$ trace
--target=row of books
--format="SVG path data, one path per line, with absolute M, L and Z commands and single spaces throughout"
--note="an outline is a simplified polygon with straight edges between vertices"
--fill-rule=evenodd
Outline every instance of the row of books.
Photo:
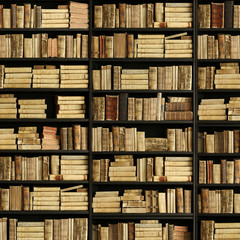
M 140 98 L 128 97 L 128 93 L 123 93 L 119 95 L 106 95 L 106 97 L 93 97 L 93 120 L 103 121 L 106 120 L 116 121 L 121 119 L 124 120 L 142 120 L 146 121 L 151 120 L 155 121 L 158 120 L 192 120 L 193 116 L 192 107 L 192 97 L 167 97 L 167 102 L 165 102 L 165 98 L 162 98 L 162 93 L 158 93 L 156 98 Z
M 201 190 L 201 194 L 198 194 L 198 212 L 201 213 L 240 213 L 240 194 L 238 193 L 234 193 L 234 189 L 227 189 L 215 190 L 202 188 Z
M 88 127 L 83 127 L 79 125 L 75 125 L 72 127 L 63 127 L 59 128 L 60 135 L 57 135 L 58 127 L 52 127 L 44 126 L 42 133 L 42 138 L 40 139 L 36 126 L 28 127 L 18 127 L 18 133 L 14 133 L 14 128 L 4 128 L 0 129 L 0 149 L 6 149 L 13 150 L 17 149 L 20 150 L 60 150 L 58 149 L 65 150 L 88 150 Z M 17 139 L 17 144 L 15 143 Z
M 238 222 L 216 222 L 212 220 L 202 220 L 201 223 L 201 240 L 210 239 L 214 239 L 218 240 L 223 239 L 236 239 L 239 237 L 240 231 L 240 223 Z
M 148 69 L 122 69 L 122 66 L 113 66 L 113 75 L 112 72 L 112 68 L 111 64 L 106 66 L 101 66 L 101 70 L 93 70 L 93 90 L 115 90 L 126 89 L 133 90 L 131 89 L 168 90 L 192 90 L 192 66 L 188 65 L 170 66 L 149 67 Z
M 20 239 L 18 240 L 29 239 L 44 239 L 48 240 L 53 239 L 58 239 L 62 238 L 71 240 L 76 239 L 88 240 L 88 218 L 78 218 L 56 219 L 45 219 L 41 221 L 24 221 L 10 218 L 10 220 L 4 217 L 0 219 L 0 227 L 1 231 L 0 234 L 2 240 L 13 240 Z
M 45 180 L 88 180 L 88 155 L 52 155 L 50 156 L 39 156 L 35 157 L 15 156 L 14 157 L 8 156 L 5 157 L 1 156 L 0 159 L 0 180 L 5 180 L 12 181 L 17 180 L 17 181 L 21 180 L 25 181 L 32 180 L 36 180 L 40 181 Z
M 5 67 L 4 65 L 0 65 L 0 88 L 88 88 L 89 77 L 88 74 L 88 65 L 62 65 L 58 68 L 53 65 L 34 65 L 32 69 L 32 67 Z
M 112 127 L 112 132 L 110 128 L 97 127 L 92 129 L 92 150 L 101 152 L 108 151 L 192 151 L 192 126 L 184 129 L 167 129 L 166 133 L 167 137 L 145 137 L 145 131 L 138 131 L 137 128 L 131 128 L 115 126 L 116 127 Z
M 239 153 L 240 132 L 240 130 L 238 129 L 234 129 L 232 130 L 214 131 L 213 133 L 203 132 L 199 132 L 198 135 L 198 152 L 211 153 Z
M 240 35 L 220 34 L 216 36 L 205 34 L 203 35 L 198 35 L 198 59 L 239 59 L 240 54 L 239 47 L 238 47 L 240 39 Z
M 237 97 L 230 97 L 230 99 L 228 103 L 224 103 L 226 99 L 201 99 L 200 105 L 198 110 L 199 120 L 222 120 L 235 121 L 239 121 L 240 119 L 240 106 L 239 108 L 240 99 Z
M 239 89 L 240 87 L 239 63 L 220 63 L 220 69 L 215 69 L 217 68 L 214 66 L 200 67 L 198 69 L 198 89 Z
M 88 35 L 77 33 L 75 37 L 72 35 L 58 35 L 54 38 L 49 38 L 47 33 L 40 33 L 38 34 L 32 34 L 32 38 L 25 37 L 24 34 L 10 34 L 0 35 L 0 58 L 88 58 Z
M 166 36 L 163 34 L 138 34 L 135 40 L 133 34 L 121 33 L 114 33 L 114 36 L 107 36 L 103 35 L 97 36 L 92 36 L 92 57 L 95 58 L 192 58 L 192 36 L 186 34 L 189 33 L 186 32 L 168 36 Z
M 92 205 L 94 214 L 95 213 L 133 213 L 191 213 L 192 211 L 192 190 L 180 188 L 174 189 L 166 189 L 166 192 L 158 192 L 158 190 L 145 190 L 144 195 L 142 189 L 125 189 L 122 196 L 119 195 L 119 191 L 101 191 L 95 192 Z
M 236 184 L 240 183 L 240 159 L 235 159 L 232 161 L 224 159 L 220 160 L 222 161 L 215 162 L 212 160 L 199 160 L 199 183 L 202 184 L 207 184 L 205 183 L 212 184 L 231 184 L 235 183 Z
M 103 224 L 93 225 L 92 228 L 92 240 L 113 240 L 117 238 L 122 237 L 127 240 L 142 239 L 159 239 L 164 240 L 173 239 L 177 240 L 178 239 L 191 240 L 192 233 L 188 230 L 188 226 L 176 225 L 168 223 L 163 224 L 158 221 L 160 220 L 140 220 L 140 223 L 128 222 L 121 222 L 114 224 L 108 224 L 108 226 Z
M 33 187 L 32 192 L 29 187 L 24 186 L 20 186 L 9 186 L 9 189 L 5 188 L 0 188 L 0 197 L 1 195 L 0 204 L 0 210 L 5 211 L 10 211 L 14 210 L 18 211 L 51 210 L 55 211 L 74 210 L 88 210 L 88 189 L 83 187 L 83 185 L 76 186 L 63 189 L 60 189 L 60 187 Z
M 158 2 L 154 4 L 150 3 L 144 4 L 138 4 L 134 5 L 120 2 L 117 9 L 116 4 L 112 4 L 94 5 L 94 27 L 97 28 L 162 28 L 187 28 L 192 27 L 192 3 L 162 3 Z
M 198 23 L 200 28 L 238 28 L 239 26 L 239 5 L 234 5 L 234 1 L 225 1 L 222 3 L 216 3 L 212 2 L 211 4 L 199 4 L 198 7 Z
M 11 4 L 11 8 L 4 8 L 2 4 L 0 7 L 0 28 L 88 28 L 89 17 L 88 4 L 70 1 L 69 5 L 58 5 L 56 9 L 44 9 L 40 6 L 34 4 L 33 9 L 31 3 L 26 3 L 22 6 L 15 4 Z
M 183 182 L 192 181 L 192 177 L 193 173 L 192 168 L 192 157 L 154 157 L 156 158 L 150 157 L 138 158 L 134 161 L 133 155 L 114 155 L 114 162 L 109 159 L 93 159 L 93 171 L 92 175 L 93 181 L 99 182 L 118 181 L 126 181 L 149 182 Z

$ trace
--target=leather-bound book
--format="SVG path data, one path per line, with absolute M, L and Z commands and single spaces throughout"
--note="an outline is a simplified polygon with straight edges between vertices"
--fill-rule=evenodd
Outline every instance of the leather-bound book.
M 127 109 L 128 99 L 128 93 L 120 93 L 119 98 L 119 120 L 122 121 L 126 121 L 127 119 L 128 107 Z
M 224 3 L 213 3 L 211 4 L 212 10 L 211 22 L 212 28 L 223 28 L 224 26 Z
M 106 95 L 106 120 L 110 120 L 115 121 L 119 119 L 118 115 L 119 111 L 119 96 L 114 96 Z

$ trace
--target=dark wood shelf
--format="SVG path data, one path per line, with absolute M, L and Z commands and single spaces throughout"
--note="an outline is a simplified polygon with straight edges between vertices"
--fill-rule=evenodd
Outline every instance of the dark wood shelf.
M 239 153 L 198 153 L 198 156 L 201 157 L 235 157 L 239 158 L 240 154 L 239 156 Z
M 90 152 L 87 150 L 82 150 L 84 151 L 78 150 L 0 150 L 0 154 L 87 154 Z
M 40 33 L 53 33 L 51 32 L 58 33 L 62 33 L 60 32 L 69 33 L 80 33 L 78 32 L 88 33 L 89 31 L 89 29 L 77 28 L 0 28 L 0 33 L 4 34 L 5 33 L 35 33 L 33 32 Z
M 160 33 L 171 32 L 169 33 L 176 32 L 193 32 L 193 28 L 93 28 L 92 30 L 94 35 L 95 34 L 101 34 L 104 32 L 108 32 L 112 33 L 117 32 L 124 32 L 149 33 Z
M 89 92 L 89 89 L 73 88 L 3 88 L 5 89 L 0 89 L 0 93 L 4 92 L 17 92 L 26 93 L 30 93 L 35 92 L 33 93 L 50 92 L 68 92 L 75 92 L 79 93 L 84 92 Z
M 141 219 L 162 219 L 181 220 L 189 220 L 193 219 L 193 214 L 183 214 L 175 213 L 171 214 L 157 213 L 146 213 L 140 214 L 142 213 L 136 214 L 131 214 L 133 213 L 128 214 L 120 213 L 92 213 L 92 218 L 95 219 L 122 219 L 120 220 L 130 219 L 134 220 Z
M 57 119 L 53 118 L 41 119 L 35 118 L 33 119 L 0 119 L 0 124 L 1 122 L 18 123 L 33 123 L 31 122 L 38 123 L 67 123 L 71 122 L 74 123 L 78 122 L 79 123 L 87 123 L 90 121 L 87 119 Z
M 240 89 L 198 89 L 198 92 L 201 93 L 205 93 L 209 94 L 210 92 L 211 94 L 218 93 L 227 93 L 227 94 L 236 92 L 239 93 L 240 93 Z
M 240 29 L 238 28 L 198 28 L 198 32 L 199 34 L 204 33 L 211 33 L 215 32 L 220 33 L 239 33 Z
M 240 127 L 240 121 L 213 121 L 215 120 L 211 121 L 199 121 L 198 119 L 198 126 L 201 127 Z
M 84 215 L 84 216 L 89 214 L 89 212 L 87 211 L 53 211 L 14 211 L 10 210 L 12 211 L 0 211 L 0 216 L 8 216 L 12 218 L 14 216 L 32 216 L 43 215 L 47 216 L 49 215 L 54 216 L 52 215 L 61 216 L 66 216 L 70 215 L 79 216 Z
M 193 184 L 193 182 L 136 182 L 130 181 L 132 182 L 94 182 L 91 184 L 98 186 L 109 186 L 115 185 L 117 186 L 122 185 L 126 185 L 143 186 L 161 186 L 177 186 L 175 185 L 182 186 L 192 186 Z
M 17 62 L 22 63 L 27 63 L 32 64 L 40 62 L 43 64 L 46 63 L 58 63 L 62 64 L 66 63 L 77 64 L 75 63 L 79 64 L 80 62 L 84 63 L 88 63 L 89 61 L 89 59 L 87 58 L 0 58 L 0 63 L 3 64 L 12 63 L 16 64 Z
M 43 185 L 47 186 L 47 185 L 51 186 L 66 185 L 72 185 L 89 184 L 89 181 L 73 181 L 75 180 L 69 181 L 59 181 L 41 180 L 12 180 L 10 181 L 0 181 L 0 185 L 30 185 L 28 186 L 37 185 Z
M 191 152 L 179 152 L 161 151 L 141 151 L 143 152 L 138 151 L 134 151 L 128 152 L 124 151 L 106 152 L 94 152 L 93 150 L 92 154 L 95 155 L 124 155 L 122 154 L 130 155 L 128 154 L 135 155 L 158 155 L 171 156 L 171 155 L 175 156 L 179 155 L 180 156 L 190 156 L 194 154 Z
M 210 64 L 215 63 L 223 63 L 221 62 L 225 63 L 238 62 L 240 62 L 240 59 L 198 59 L 196 60 L 200 63 L 206 63 Z
M 193 91 L 191 90 L 148 90 L 150 89 L 144 90 L 126 90 L 122 89 L 124 90 L 94 90 L 92 91 L 94 95 L 97 94 L 101 94 L 118 93 L 126 92 L 129 93 L 141 93 L 146 94 L 147 91 L 147 94 L 156 94 L 160 92 L 164 94 L 193 94 Z
M 191 63 L 193 62 L 193 58 L 93 58 L 92 61 L 94 63 L 101 63 L 110 62 L 114 64 L 117 63 L 125 63 L 123 62 L 130 63 L 140 63 L 138 62 L 145 63 L 174 63 Z
M 129 120 L 127 121 L 111 121 L 106 120 L 102 121 L 93 121 L 94 126 L 95 125 L 100 125 L 98 124 L 105 125 L 110 125 L 117 124 L 117 125 L 121 124 L 125 124 L 129 125 L 134 124 L 142 124 L 147 125 L 145 124 L 164 125 L 168 125 L 166 124 L 173 125 L 171 124 L 186 125 L 193 124 L 193 121 L 187 121 L 183 120 L 179 121 L 171 120 L 153 121 L 142 121 L 144 120 L 134 121 Z
M 198 184 L 198 188 L 239 188 L 240 186 L 240 184 Z

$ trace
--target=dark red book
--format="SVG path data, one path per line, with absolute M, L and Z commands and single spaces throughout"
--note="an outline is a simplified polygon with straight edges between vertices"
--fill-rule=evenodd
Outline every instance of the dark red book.
M 224 28 L 224 3 L 212 3 L 211 5 L 212 9 L 212 13 L 211 18 L 212 28 Z
M 111 95 L 106 95 L 106 120 L 110 120 L 114 121 L 119 120 L 118 114 L 119 112 L 119 96 Z

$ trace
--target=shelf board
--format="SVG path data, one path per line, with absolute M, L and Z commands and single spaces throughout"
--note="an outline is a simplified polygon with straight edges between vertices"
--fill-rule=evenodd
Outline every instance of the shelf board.
M 33 119 L 0 119 L 0 123 L 8 122 L 11 123 L 29 123 L 27 122 L 33 123 L 31 122 L 38 123 L 65 123 L 69 122 L 78 123 L 87 123 L 90 121 L 87 119 L 59 119 L 53 118 L 39 119 L 35 118 Z
M 188 220 L 192 220 L 193 218 L 193 214 L 179 214 L 174 213 L 172 214 L 148 213 L 143 213 L 135 214 L 131 213 L 127 214 L 121 213 L 93 213 L 92 216 L 93 219 L 124 219 L 122 220 L 129 219 L 149 219 L 147 218 L 156 219 L 161 219 Z
M 89 89 L 72 88 L 6 88 L 4 89 L 0 89 L 0 93 L 3 92 L 24 92 L 28 93 L 37 92 L 79 92 L 77 93 L 84 92 L 89 92 Z
M 102 121 L 93 121 L 93 124 L 100 125 L 98 124 L 104 125 L 121 124 L 125 124 L 129 125 L 134 124 L 152 124 L 157 125 L 176 124 L 180 125 L 193 124 L 193 121 L 186 121 L 182 120 L 177 121 L 173 120 L 155 121 L 141 121 L 143 120 L 135 121 L 130 121 L 132 120 L 124 121 L 109 121 L 106 120 Z
M 193 28 L 93 28 L 93 33 L 99 33 L 101 34 L 103 32 L 126 32 L 143 33 L 157 33 L 174 32 L 193 32 Z
M 93 58 L 92 61 L 94 63 L 103 63 L 107 62 L 118 63 L 125 63 L 123 62 L 130 63 L 170 63 L 176 62 L 183 63 L 191 63 L 193 62 L 193 58 Z
M 198 93 L 208 93 L 206 94 L 212 93 L 210 94 L 215 93 L 233 93 L 235 92 L 240 93 L 240 89 L 200 89 L 199 88 Z
M 59 181 L 41 180 L 28 180 L 30 181 L 24 180 L 13 180 L 9 181 L 0 181 L 0 186 L 1 184 L 6 185 L 16 185 L 14 184 L 20 185 L 18 184 L 27 185 L 52 185 L 56 186 L 61 185 L 70 185 L 79 184 L 77 185 L 84 184 L 89 184 L 89 181 Z
M 193 184 L 193 182 L 131 182 L 127 181 L 129 182 L 94 182 L 91 184 L 98 186 L 102 186 L 123 185 L 128 185 L 141 186 L 145 185 L 150 186 L 156 186 L 154 185 L 161 186 L 177 186 L 192 186 Z
M 239 159 L 239 153 L 198 153 L 198 156 L 201 157 L 238 157 Z
M 32 64 L 41 62 L 42 64 L 47 63 L 58 63 L 62 64 L 67 63 L 76 63 L 83 62 L 85 63 L 89 61 L 89 59 L 87 58 L 0 58 L 0 62 L 5 64 L 8 63 L 12 63 L 16 64 L 18 62 L 23 63 L 27 63 Z
M 56 33 L 62 32 L 66 33 L 67 32 L 72 32 L 70 33 L 79 32 L 84 32 L 88 33 L 89 31 L 89 29 L 77 28 L 1 28 L 0 31 L 0 33 L 24 33 L 28 32 L 32 33 L 36 32 L 43 33 L 47 32 L 46 33 L 58 32 Z
M 199 121 L 199 119 L 197 125 L 200 127 L 235 127 L 240 126 L 240 121 Z
M 200 63 L 209 63 L 207 64 L 212 63 L 223 63 L 227 62 L 225 63 L 230 62 L 228 63 L 236 62 L 240 62 L 240 59 L 198 59 L 196 60 Z
M 112 93 L 123 93 L 125 92 L 130 93 L 134 93 L 155 94 L 159 93 L 168 94 L 193 94 L 193 90 L 147 90 L 130 90 L 124 89 L 122 90 L 93 90 L 94 95 L 95 94 L 99 94 L 99 93 L 103 94 Z
M 234 32 L 232 33 L 236 32 L 239 33 L 240 29 L 238 28 L 199 28 L 197 29 L 198 33 L 211 33 L 215 32 L 219 33 L 223 33 Z
M 128 155 L 159 155 L 172 156 L 170 155 L 178 156 L 176 155 L 185 156 L 189 156 L 193 155 L 193 152 L 183 152 L 175 151 L 177 152 L 165 151 L 141 151 L 143 152 L 137 151 L 122 151 L 100 152 L 96 151 L 95 153 L 93 150 L 92 154 L 95 155 Z
M 0 150 L 0 154 L 68 154 L 87 154 L 90 152 L 87 150 Z
M 45 215 L 60 215 L 58 216 L 65 215 L 63 216 L 72 215 L 87 215 L 90 213 L 87 211 L 0 211 L 0 215 L 3 216 L 28 216 Z
M 240 216 L 240 214 L 238 213 L 214 213 L 216 214 L 212 213 L 200 213 L 199 212 L 198 217 L 203 218 L 212 218 L 210 219 L 215 218 L 213 219 L 218 218 L 239 218 Z
M 210 188 L 230 188 L 228 187 L 233 188 L 239 188 L 240 186 L 240 184 L 198 184 L 198 188 L 207 188 L 205 187 Z

